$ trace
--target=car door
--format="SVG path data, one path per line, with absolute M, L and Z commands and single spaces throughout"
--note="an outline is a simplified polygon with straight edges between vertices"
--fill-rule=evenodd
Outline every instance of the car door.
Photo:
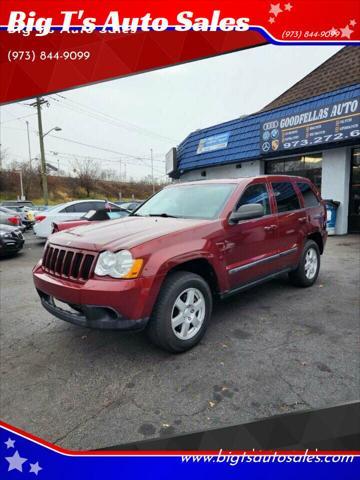
M 278 269 L 281 270 L 297 265 L 303 247 L 304 239 L 306 234 L 307 218 L 306 211 L 302 206 L 298 195 L 292 182 L 290 180 L 286 181 L 270 182 L 275 200 L 277 213 L 279 256 L 278 261 Z
M 60 209 L 54 212 L 50 212 L 52 214 L 48 216 L 52 218 L 50 219 L 58 222 L 62 222 L 67 220 L 78 219 L 81 215 L 81 213 L 80 213 L 75 210 L 75 205 L 77 204 L 72 204 L 68 205 L 65 205 Z
M 278 253 L 277 237 L 278 237 L 276 216 L 272 210 L 269 188 L 265 181 L 256 181 L 248 185 L 241 195 L 235 209 L 245 204 L 258 203 L 262 204 L 264 208 L 264 216 L 257 218 L 245 220 L 239 222 L 226 228 L 226 243 L 227 247 L 225 253 L 226 267 L 229 278 L 230 289 L 235 289 L 240 286 L 257 280 L 270 274 L 276 270 L 276 257 Z

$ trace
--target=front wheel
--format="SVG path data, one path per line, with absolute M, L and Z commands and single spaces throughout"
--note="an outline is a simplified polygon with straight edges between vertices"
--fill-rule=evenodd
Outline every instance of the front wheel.
M 298 286 L 303 287 L 307 287 L 312 286 L 315 282 L 318 276 L 320 268 L 320 253 L 319 248 L 316 242 L 312 240 L 308 240 L 305 244 L 301 258 L 297 269 L 289 273 L 289 277 L 292 283 Z
M 176 353 L 185 351 L 193 347 L 198 343 L 205 333 L 212 309 L 212 295 L 208 284 L 201 276 L 188 272 L 182 271 L 171 273 L 165 281 L 162 287 L 153 312 L 147 331 L 151 341 L 160 347 L 171 352 Z

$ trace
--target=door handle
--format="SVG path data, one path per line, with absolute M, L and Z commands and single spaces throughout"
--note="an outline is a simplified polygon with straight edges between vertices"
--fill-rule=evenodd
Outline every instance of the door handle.
M 275 230 L 279 227 L 277 225 L 273 224 L 269 226 L 265 226 L 264 229 L 266 231 L 270 231 Z
M 307 219 L 306 215 L 305 217 L 302 217 L 298 218 L 298 221 L 301 223 L 305 223 Z

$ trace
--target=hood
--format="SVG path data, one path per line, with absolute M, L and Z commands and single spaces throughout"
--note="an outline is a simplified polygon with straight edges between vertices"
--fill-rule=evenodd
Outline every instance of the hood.
M 68 230 L 53 234 L 48 240 L 53 244 L 70 247 L 99 251 L 107 249 L 114 251 L 122 249 L 128 249 L 165 235 L 193 228 L 200 225 L 209 223 L 209 220 L 164 218 L 160 217 L 141 217 L 132 216 L 121 219 L 101 222 L 94 224 L 89 221 L 90 225 L 75 227 Z

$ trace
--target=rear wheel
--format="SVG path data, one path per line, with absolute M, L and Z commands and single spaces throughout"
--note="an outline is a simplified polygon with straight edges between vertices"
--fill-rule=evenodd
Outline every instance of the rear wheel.
M 289 277 L 292 283 L 298 286 L 303 287 L 307 287 L 312 286 L 315 282 L 318 276 L 320 268 L 320 253 L 319 248 L 316 242 L 312 240 L 308 240 L 305 244 L 301 258 L 297 269 L 289 273 Z
M 208 284 L 201 276 L 188 272 L 182 271 L 171 273 L 165 281 L 162 287 L 155 306 L 147 331 L 152 342 L 164 349 L 176 353 L 185 351 L 196 345 L 204 335 L 211 314 L 212 306 L 212 295 Z

